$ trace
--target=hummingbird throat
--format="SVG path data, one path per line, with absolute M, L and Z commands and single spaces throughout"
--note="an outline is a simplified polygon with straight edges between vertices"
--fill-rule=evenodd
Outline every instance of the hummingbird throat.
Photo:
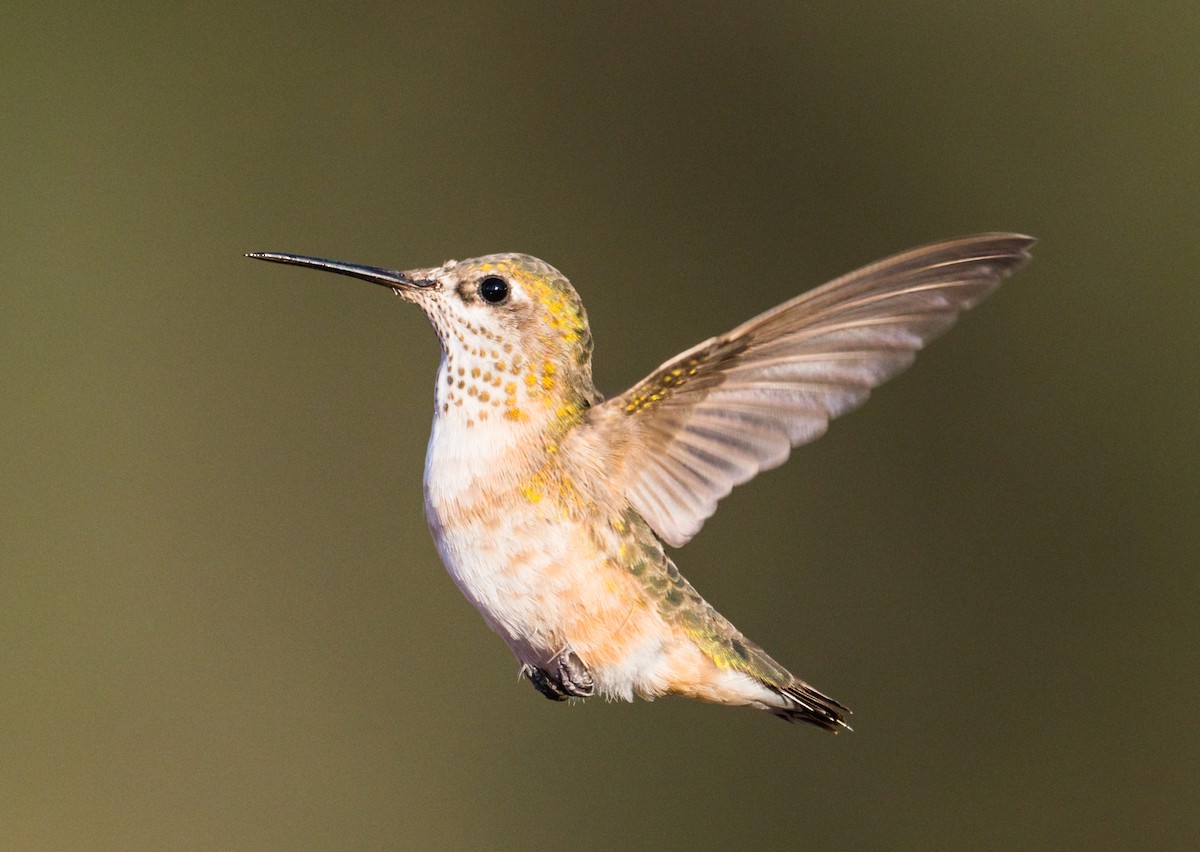
M 562 432 L 579 422 L 584 411 L 599 399 L 591 380 L 591 337 L 582 308 L 557 295 L 543 280 L 528 287 L 536 296 L 516 325 L 494 329 L 466 321 L 438 328 L 443 354 L 436 390 L 437 415 L 461 421 L 467 429 L 482 427 L 493 431 L 497 424 L 518 425 L 537 431 Z

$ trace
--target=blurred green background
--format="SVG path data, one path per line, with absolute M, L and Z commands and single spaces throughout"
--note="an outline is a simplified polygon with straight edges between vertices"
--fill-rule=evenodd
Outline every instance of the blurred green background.
M 595 4 L 227 4 L 22 4 L 3 13 L 0 226 L 0 849 L 231 850 L 630 848 L 1073 849 L 1192 848 L 1200 833 L 1198 584 L 1200 268 L 1200 10 L 1195 4 L 925 3 Z M 682 348 L 855 266 L 932 239 L 997 228 L 1040 236 L 1035 262 L 821 441 L 734 494 L 677 561 L 704 594 L 780 660 L 854 709 L 855 733 L 834 737 L 755 713 L 689 703 L 552 705 L 516 679 L 516 663 L 444 575 L 424 525 L 420 485 L 438 348 L 422 317 L 374 286 L 242 260 L 245 250 L 285 250 L 398 267 L 513 249 L 543 256 L 572 277 L 591 311 L 601 389 L 615 393 Z

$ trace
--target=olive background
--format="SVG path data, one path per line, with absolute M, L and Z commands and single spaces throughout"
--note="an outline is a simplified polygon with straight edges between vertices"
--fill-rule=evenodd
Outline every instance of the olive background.
M 585 4 L 17 4 L 0 22 L 0 390 L 0 848 L 19 850 L 262 850 L 538 848 L 1184 849 L 1200 834 L 1198 589 L 1200 265 L 1200 6 L 1101 2 L 1084 7 L 1048 2 Z M 784 664 L 854 709 L 854 733 L 833 736 L 754 712 L 685 702 L 554 705 L 517 680 L 515 660 L 444 575 L 425 527 L 420 486 L 438 346 L 420 313 L 367 283 L 243 260 L 244 251 L 282 250 L 401 268 L 502 250 L 538 254 L 572 278 L 591 312 L 600 388 L 614 394 L 675 353 L 835 275 L 924 241 L 984 230 L 1016 230 L 1039 236 L 1034 262 L 821 440 L 734 493 L 676 561 L 705 596 Z

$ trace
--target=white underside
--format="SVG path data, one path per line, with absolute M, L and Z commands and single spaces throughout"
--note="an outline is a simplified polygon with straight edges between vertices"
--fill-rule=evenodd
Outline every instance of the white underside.
M 605 572 L 582 563 L 594 549 L 585 530 L 572 521 L 552 516 L 549 507 L 515 503 L 509 511 L 465 512 L 484 488 L 495 488 L 498 461 L 521 436 L 508 433 L 507 425 L 489 421 L 487 432 L 464 425 L 471 412 L 464 407 L 435 418 L 426 459 L 425 482 L 426 512 L 438 552 L 451 578 L 492 629 L 504 639 L 523 666 L 550 668 L 563 647 L 559 614 L 579 611 L 580 601 L 599 600 L 610 593 Z M 636 637 L 629 631 L 627 648 L 619 661 L 601 667 L 588 664 L 599 694 L 611 699 L 653 698 L 670 691 L 668 672 L 674 656 L 699 652 L 692 644 L 659 627 Z M 720 687 L 728 703 L 744 703 L 762 707 L 781 706 L 781 698 L 747 675 L 729 670 L 721 675 Z

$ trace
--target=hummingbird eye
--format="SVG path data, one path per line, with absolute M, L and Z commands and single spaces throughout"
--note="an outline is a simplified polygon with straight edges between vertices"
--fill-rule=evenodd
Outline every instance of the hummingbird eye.
M 509 285 L 504 279 L 496 276 L 490 276 L 483 279 L 480 283 L 478 292 L 481 298 L 485 301 L 491 304 L 499 304 L 504 302 L 508 298 L 509 292 Z

